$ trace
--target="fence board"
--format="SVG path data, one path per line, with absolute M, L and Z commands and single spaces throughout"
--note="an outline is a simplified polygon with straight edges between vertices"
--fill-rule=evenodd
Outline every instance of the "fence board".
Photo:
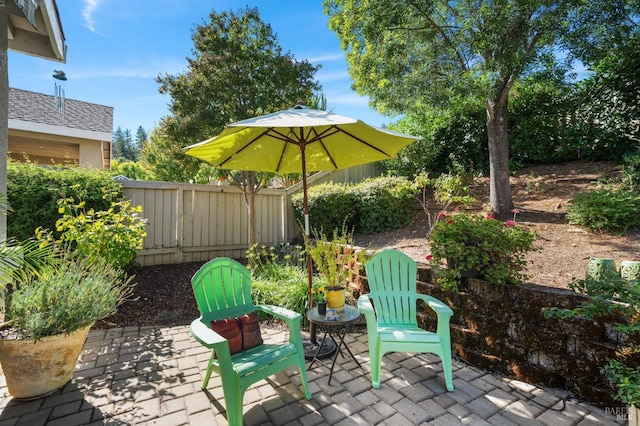
M 149 220 L 142 250 L 138 252 L 137 262 L 144 266 L 189 262 L 199 262 L 222 256 L 237 258 L 244 258 L 248 245 L 248 214 L 242 192 L 236 187 L 145 181 L 121 181 L 124 193 L 132 202 L 133 206 L 142 205 L 143 216 Z M 300 183 L 288 189 L 262 189 L 255 195 L 256 219 L 256 243 L 271 245 L 290 241 L 301 233 L 293 214 L 290 197 L 303 189 Z M 332 181 L 336 183 L 357 182 L 367 177 L 378 175 L 374 165 L 370 164 L 340 171 L 316 173 L 308 178 L 309 185 Z

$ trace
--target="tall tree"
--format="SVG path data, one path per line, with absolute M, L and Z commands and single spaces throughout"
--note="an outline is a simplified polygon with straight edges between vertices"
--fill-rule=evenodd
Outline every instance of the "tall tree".
M 261 20 L 257 8 L 247 8 L 236 13 L 211 11 L 209 21 L 196 26 L 191 33 L 194 44 L 193 58 L 188 58 L 187 72 L 181 74 L 158 76 L 156 80 L 160 85 L 159 92 L 171 96 L 170 108 L 172 115 L 166 122 L 166 137 L 176 145 L 182 147 L 214 136 L 221 132 L 226 124 L 294 106 L 298 101 L 309 102 L 321 86 L 313 78 L 318 68 L 305 60 L 298 62 L 290 52 L 283 53 L 272 27 Z M 231 183 L 242 189 L 248 209 L 250 226 L 249 237 L 250 244 L 255 243 L 254 196 L 267 182 L 270 175 L 250 173 L 233 174 L 240 179 Z
M 616 36 L 607 39 L 624 40 L 623 33 L 633 30 L 632 26 L 624 25 L 637 8 L 632 1 L 616 0 L 617 8 L 606 7 L 607 13 L 598 13 L 598 7 L 612 2 L 573 0 L 564 1 L 538 0 L 515 0 L 460 2 L 436 0 L 324 0 L 325 12 L 330 16 L 329 25 L 338 35 L 345 51 L 356 91 L 370 97 L 372 105 L 383 113 L 413 113 L 423 104 L 446 105 L 449 99 L 467 96 L 483 100 L 485 109 L 490 167 L 490 204 L 497 217 L 507 218 L 513 207 L 509 177 L 508 106 L 509 93 L 517 79 L 530 73 L 560 46 L 571 49 L 580 34 L 590 34 L 588 24 L 616 32 Z M 578 57 L 587 50 L 586 46 L 602 40 L 595 36 L 588 40 L 581 38 L 581 50 L 575 52 Z

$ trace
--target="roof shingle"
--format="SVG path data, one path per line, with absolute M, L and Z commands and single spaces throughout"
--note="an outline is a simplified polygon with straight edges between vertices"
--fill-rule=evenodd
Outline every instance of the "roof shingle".
M 65 111 L 62 117 L 56 106 L 54 96 L 20 89 L 9 88 L 9 119 L 13 119 L 37 123 L 71 128 L 92 131 L 113 133 L 113 107 L 96 104 L 70 99 L 64 101 Z

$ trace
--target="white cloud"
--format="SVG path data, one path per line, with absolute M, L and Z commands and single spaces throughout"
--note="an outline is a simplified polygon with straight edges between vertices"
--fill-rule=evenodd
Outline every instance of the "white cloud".
M 84 7 L 82 13 L 85 22 L 85 26 L 92 32 L 96 32 L 95 27 L 95 23 L 93 17 L 93 13 L 99 7 L 100 0 L 84 0 Z
M 308 61 L 313 63 L 318 62 L 323 63 L 321 62 L 326 62 L 340 60 L 344 60 L 345 58 L 343 51 L 338 53 L 334 53 L 321 55 L 316 57 L 312 57 L 308 59 Z

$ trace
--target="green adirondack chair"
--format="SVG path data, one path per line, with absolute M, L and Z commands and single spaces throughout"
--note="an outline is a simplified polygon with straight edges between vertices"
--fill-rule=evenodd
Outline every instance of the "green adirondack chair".
M 201 388 L 206 389 L 212 372 L 216 372 L 221 378 L 229 425 L 243 425 L 243 396 L 247 388 L 254 383 L 289 367 L 297 367 L 300 373 L 304 396 L 310 399 L 300 327 L 301 314 L 280 307 L 268 305 L 254 305 L 251 298 L 251 282 L 250 271 L 237 261 L 227 258 L 215 258 L 203 265 L 192 277 L 192 287 L 201 316 L 192 322 L 190 328 L 192 336 L 201 344 L 213 350 Z M 287 323 L 289 328 L 289 342 L 281 344 L 263 344 L 231 355 L 228 340 L 211 329 L 211 321 L 237 317 L 256 310 L 266 312 Z
M 417 265 L 413 260 L 403 253 L 393 250 L 383 250 L 370 259 L 365 266 L 370 290 L 369 294 L 361 295 L 358 300 L 358 309 L 366 318 L 371 368 L 371 380 L 374 388 L 380 388 L 381 361 L 386 352 L 436 353 L 442 360 L 447 391 L 453 391 L 451 351 L 449 321 L 453 312 L 447 305 L 433 297 L 416 292 Z M 421 300 L 437 314 L 437 330 L 435 334 L 418 327 L 416 315 L 417 300 Z

